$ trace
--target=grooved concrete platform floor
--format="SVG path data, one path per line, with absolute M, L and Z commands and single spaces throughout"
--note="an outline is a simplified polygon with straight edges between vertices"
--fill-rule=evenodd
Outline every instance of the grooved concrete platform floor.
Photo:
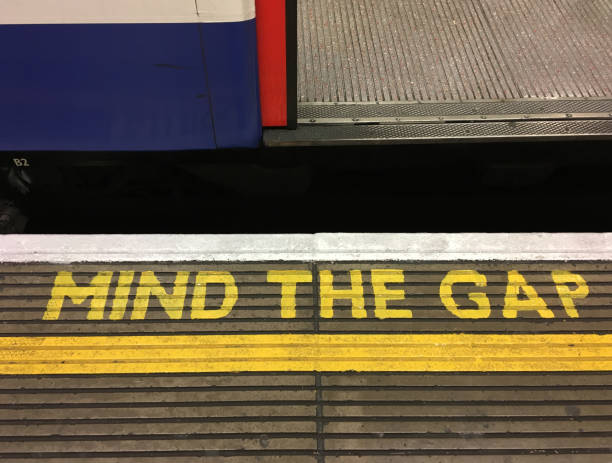
M 612 0 L 298 0 L 299 12 L 298 30 L 299 102 L 452 102 L 468 100 L 490 100 L 556 98 L 603 98 L 612 96 Z
M 320 463 L 481 462 L 609 462 L 612 451 L 612 266 L 611 261 L 489 262 L 299 262 L 0 264 L 0 460 L 14 462 L 110 463 L 197 462 L 249 463 L 264 462 Z M 221 312 L 226 301 L 232 299 L 234 310 Z
M 612 234 L 352 235 L 168 235 L 0 236 L 0 461 L 30 463 L 286 463 L 435 463 L 570 463 L 609 463 L 612 453 Z

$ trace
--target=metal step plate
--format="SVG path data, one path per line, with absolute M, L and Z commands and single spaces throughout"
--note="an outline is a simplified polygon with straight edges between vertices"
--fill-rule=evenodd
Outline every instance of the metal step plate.
M 608 0 L 376 0 L 299 0 L 299 102 L 352 102 L 506 100 L 529 98 L 575 98 L 612 97 L 612 2 Z
M 612 456 L 612 235 L 307 235 L 301 236 L 32 236 L 8 236 L 0 238 L 0 458 L 8 461 L 117 462 L 201 461 L 238 462 L 276 461 L 307 462 L 400 462 L 411 456 L 427 462 L 518 461 L 606 462 Z
M 456 143 L 460 142 L 515 141 L 596 140 L 612 140 L 612 119 L 607 120 L 545 121 L 476 122 L 393 124 L 365 124 L 354 123 L 350 125 L 342 124 L 302 124 L 295 130 L 264 130 L 264 143 L 270 147 L 373 145 L 386 145 L 420 143 Z M 490 156 L 494 158 L 496 152 L 492 151 Z
M 612 113 L 612 2 L 608 0 L 375 0 L 299 0 L 298 57 L 298 118 L 300 124 L 408 124 L 412 123 L 534 120 L 609 119 Z

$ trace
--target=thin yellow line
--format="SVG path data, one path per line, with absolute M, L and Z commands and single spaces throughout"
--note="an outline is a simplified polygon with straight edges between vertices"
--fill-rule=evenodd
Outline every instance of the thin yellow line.
M 270 334 L 256 335 L 243 335 L 32 337 L 0 337 L 0 374 L 90 374 L 199 372 L 334 371 L 443 371 L 458 372 L 483 371 L 612 371 L 612 335 L 580 334 L 436 334 Z

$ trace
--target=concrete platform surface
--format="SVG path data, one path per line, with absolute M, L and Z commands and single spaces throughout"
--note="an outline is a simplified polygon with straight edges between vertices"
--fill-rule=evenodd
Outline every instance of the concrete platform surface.
M 246 236 L 4 236 L 0 243 L 0 460 L 27 462 L 281 462 L 468 462 L 608 462 L 612 456 L 612 248 L 609 235 L 358 235 Z

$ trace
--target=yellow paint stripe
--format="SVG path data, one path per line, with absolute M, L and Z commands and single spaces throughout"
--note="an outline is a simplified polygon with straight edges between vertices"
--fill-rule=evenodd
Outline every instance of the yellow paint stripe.
M 525 335 L 457 334 L 428 335 L 424 334 L 272 334 L 264 335 L 137 336 L 61 337 L 0 337 L 0 374 L 90 374 L 207 372 L 328 371 L 454 371 L 458 372 L 481 371 L 612 371 L 612 335 L 578 334 L 529 334 Z

